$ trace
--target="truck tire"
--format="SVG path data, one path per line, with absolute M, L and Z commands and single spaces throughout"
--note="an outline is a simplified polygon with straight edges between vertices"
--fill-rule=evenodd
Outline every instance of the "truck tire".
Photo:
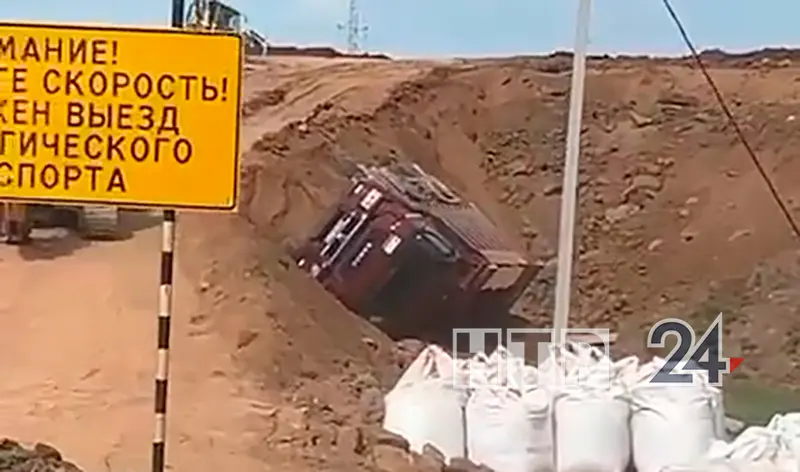
M 113 206 L 87 206 L 80 208 L 79 221 L 79 228 L 83 237 L 87 239 L 96 239 L 107 240 L 119 238 L 119 211 L 117 207 Z

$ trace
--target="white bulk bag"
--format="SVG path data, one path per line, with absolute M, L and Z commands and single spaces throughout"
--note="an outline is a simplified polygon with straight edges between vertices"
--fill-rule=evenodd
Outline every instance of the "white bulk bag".
M 466 408 L 467 442 L 468 457 L 472 462 L 485 465 L 498 472 L 530 472 L 552 470 L 552 445 L 549 426 L 549 404 L 547 395 L 543 392 L 538 396 L 531 392 L 523 395 L 519 390 L 505 386 L 483 385 L 472 390 Z
M 476 354 L 461 362 L 461 372 L 457 368 L 459 385 L 460 386 L 467 389 L 475 385 L 483 385 L 487 383 L 496 381 L 495 379 L 496 369 L 487 355 L 481 352 Z
M 733 443 L 727 443 L 720 441 L 715 441 L 706 456 L 705 460 L 699 461 L 694 465 L 684 466 L 673 466 L 662 469 L 662 472 L 778 472 L 797 472 L 798 468 L 797 460 L 787 447 L 778 428 L 771 422 L 768 427 L 748 427 Z
M 717 460 L 700 463 L 696 465 L 684 466 L 670 466 L 662 469 L 660 472 L 793 472 L 796 470 L 789 466 L 768 461 L 753 461 L 731 460 Z
M 622 382 L 624 386 L 628 387 L 635 384 L 639 381 L 639 376 L 640 362 L 638 356 L 629 356 L 613 363 L 612 370 L 612 374 Z
M 537 381 L 538 373 L 536 367 L 526 365 L 524 357 L 517 356 L 502 346 L 498 346 L 494 352 L 486 359 L 486 369 L 488 376 L 492 377 L 491 381 L 493 385 L 505 385 L 519 390 L 523 390 L 528 386 L 535 386 Z
M 706 386 L 707 389 L 710 395 L 713 414 L 714 427 L 715 437 L 720 440 L 725 440 L 729 439 L 728 426 L 724 405 L 724 397 L 722 391 L 718 387 L 712 386 Z
M 451 356 L 443 349 L 436 345 L 428 345 L 407 368 L 395 384 L 395 388 L 405 385 L 413 384 L 420 380 L 432 375 L 441 378 L 449 378 L 459 373 L 459 369 L 463 367 L 463 363 L 455 359 Z
M 552 388 L 563 383 L 562 379 L 566 378 L 569 372 L 571 372 L 577 361 L 577 356 L 568 352 L 556 352 L 552 349 L 547 358 L 543 361 L 539 363 L 537 381 L 539 385 L 544 386 L 548 388 Z
M 605 357 L 605 353 L 596 347 L 588 343 L 565 340 L 561 347 L 563 351 L 571 354 L 580 361 L 584 361 L 589 360 L 596 361 Z M 560 349 L 558 343 L 551 343 L 547 346 L 551 352 Z
M 630 407 L 624 387 L 618 379 L 612 376 L 590 375 L 576 383 L 571 380 L 556 393 L 554 408 L 554 441 L 556 470 L 560 472 L 584 471 L 605 472 L 623 472 L 630 462 L 630 434 L 629 429 Z M 605 373 L 609 372 L 607 366 L 599 366 Z
M 800 413 L 793 412 L 782 415 L 775 415 L 768 424 L 767 428 L 778 432 L 784 447 L 790 451 L 795 457 L 800 458 Z
M 717 436 L 718 409 L 716 393 L 700 379 L 690 385 L 678 384 L 651 384 L 649 375 L 645 375 L 639 383 L 631 387 L 630 394 L 633 409 L 631 421 L 633 452 L 633 458 L 638 472 L 658 472 L 666 467 L 675 465 L 692 464 L 702 459 L 708 449 Z M 658 359 L 642 368 L 643 372 L 655 372 L 663 360 Z
M 409 367 L 392 390 L 385 397 L 385 413 L 383 428 L 403 437 L 410 443 L 410 450 L 421 453 L 425 444 L 430 444 L 443 453 L 446 459 L 465 456 L 464 427 L 464 407 L 466 403 L 466 391 L 458 386 L 454 381 L 454 361 L 447 353 L 435 346 L 428 346 Z
M 695 385 L 702 385 L 711 399 L 711 404 L 713 408 L 714 426 L 715 438 L 721 440 L 729 440 L 722 392 L 718 387 L 710 385 L 707 373 L 699 368 L 690 371 L 694 378 Z M 644 383 L 649 383 L 650 378 L 658 372 L 668 362 L 663 358 L 654 355 L 650 363 L 642 364 L 639 369 L 638 375 L 629 375 L 629 380 L 628 384 L 631 389 L 636 385 Z M 669 361 L 670 364 L 674 364 L 676 371 L 687 368 L 688 361 Z
M 591 346 L 567 341 L 563 346 L 551 343 L 545 353 L 547 357 L 539 362 L 538 373 L 539 384 L 555 390 L 565 383 L 567 378 L 577 379 L 584 376 L 589 372 L 597 372 L 596 366 L 599 362 L 610 361 L 600 350 Z
M 530 446 L 534 458 L 532 462 L 536 465 L 532 470 L 550 472 L 554 470 L 554 459 L 553 415 L 552 402 L 549 394 L 544 387 L 529 387 L 523 394 L 523 401 L 527 412 L 526 416 L 532 430 L 532 438 Z
M 718 441 L 706 454 L 707 459 L 727 459 L 751 461 L 779 461 L 792 455 L 783 439 L 781 431 L 776 428 L 752 426 L 745 429 L 735 440 L 724 447 Z

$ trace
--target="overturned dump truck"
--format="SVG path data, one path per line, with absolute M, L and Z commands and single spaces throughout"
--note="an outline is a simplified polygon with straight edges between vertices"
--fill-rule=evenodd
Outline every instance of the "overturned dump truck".
M 418 320 L 417 327 L 432 324 L 465 326 L 468 321 L 503 316 L 535 275 L 536 267 L 508 245 L 488 218 L 473 204 L 466 201 L 437 179 L 414 166 L 360 167 L 351 188 L 302 247 L 294 253 L 296 263 L 352 310 L 393 324 L 401 321 Z

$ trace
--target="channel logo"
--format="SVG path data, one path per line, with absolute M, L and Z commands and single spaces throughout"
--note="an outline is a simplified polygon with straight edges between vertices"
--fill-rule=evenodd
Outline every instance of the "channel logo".
M 731 373 L 744 362 L 744 357 L 723 357 L 723 316 L 721 312 L 706 330 L 697 338 L 696 331 L 692 325 L 684 320 L 676 318 L 663 319 L 655 324 L 648 333 L 647 346 L 651 348 L 667 348 L 667 338 L 672 337 L 676 340 L 662 367 L 656 371 L 650 379 L 650 383 L 665 384 L 680 384 L 691 385 L 698 381 L 698 373 L 707 384 L 714 386 L 721 386 L 723 377 Z
M 557 344 L 554 330 L 547 328 L 489 329 L 454 329 L 452 340 L 453 353 L 457 360 L 453 364 L 452 378 L 456 387 L 469 389 L 488 385 L 493 387 L 525 390 L 545 384 L 575 385 L 590 382 L 610 382 L 613 367 L 610 361 L 610 344 L 611 334 L 608 329 L 595 329 L 573 328 L 562 330 L 567 342 L 561 345 Z

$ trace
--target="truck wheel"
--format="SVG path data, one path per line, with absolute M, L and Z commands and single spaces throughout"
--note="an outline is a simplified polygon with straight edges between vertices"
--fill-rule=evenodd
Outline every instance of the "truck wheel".
M 83 237 L 87 239 L 112 240 L 119 237 L 119 211 L 117 207 L 111 206 L 88 206 L 80 208 L 79 223 L 79 229 Z

